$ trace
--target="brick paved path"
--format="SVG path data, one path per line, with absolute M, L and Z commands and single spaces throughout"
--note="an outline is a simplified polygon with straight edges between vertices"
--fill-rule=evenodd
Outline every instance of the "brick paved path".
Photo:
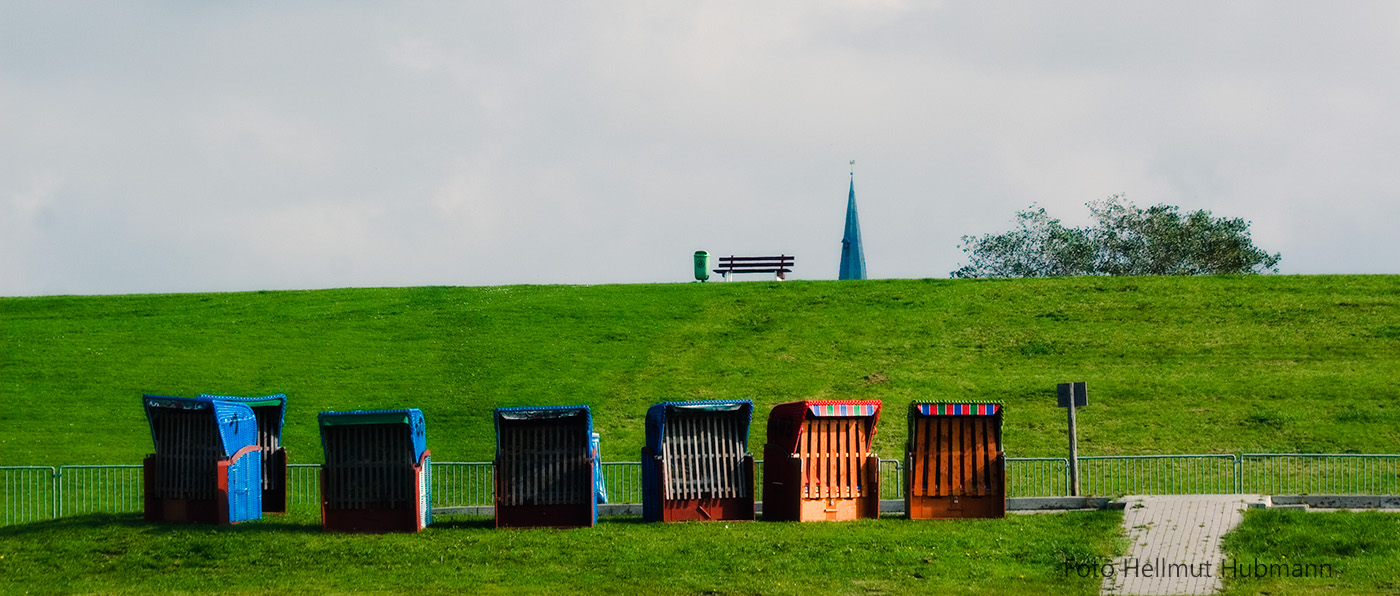
M 1212 594 L 1220 590 L 1219 566 L 1223 556 L 1220 549 L 1221 537 L 1242 520 L 1242 512 L 1249 504 L 1262 501 L 1259 495 L 1175 495 L 1171 496 L 1127 496 L 1122 499 L 1125 503 L 1124 527 L 1131 542 L 1128 552 L 1114 563 L 1114 577 L 1104 576 L 1101 594 L 1130 595 Z

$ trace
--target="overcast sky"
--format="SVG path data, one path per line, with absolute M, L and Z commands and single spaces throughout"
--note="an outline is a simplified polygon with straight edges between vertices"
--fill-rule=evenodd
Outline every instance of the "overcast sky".
M 1283 254 L 1282 273 L 1400 273 L 1400 2 L 736 2 L 732 3 L 498 2 L 0 2 L 0 295 L 143 293 L 377 286 L 675 282 L 691 280 L 691 254 L 796 254 L 796 279 L 836 278 L 852 158 L 868 271 L 872 278 L 946 277 L 963 262 L 959 237 L 1010 229 L 1015 212 L 1036 203 L 1071 225 L 1088 224 L 1087 202 L 1120 192 L 1140 206 L 1164 203 L 1250 220 L 1256 245 Z

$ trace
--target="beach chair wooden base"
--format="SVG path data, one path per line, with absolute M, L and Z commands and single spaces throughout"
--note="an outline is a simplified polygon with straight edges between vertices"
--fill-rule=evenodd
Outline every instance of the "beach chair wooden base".
M 143 459 L 144 507 L 143 518 L 149 522 L 185 523 L 227 525 L 244 521 L 240 519 L 231 521 L 229 474 L 233 460 L 221 460 L 215 463 L 215 473 L 213 498 L 163 498 L 159 496 L 160 474 L 156 456 L 152 455 Z M 247 497 L 247 482 L 234 484 L 235 496 Z M 235 457 L 240 457 L 249 451 L 257 451 L 255 446 L 239 452 Z M 244 467 L 243 472 L 249 471 Z
M 417 513 L 410 507 L 398 508 L 370 508 L 347 510 L 323 510 L 323 530 L 350 533 L 380 533 L 415 532 L 419 531 Z
M 865 518 L 879 518 L 879 505 L 878 500 L 868 497 L 859 498 L 831 499 L 804 499 L 801 503 L 800 514 L 800 521 L 848 521 Z
M 750 498 L 708 499 L 669 499 L 662 501 L 662 521 L 667 522 L 692 521 L 753 521 L 755 517 L 754 500 Z
M 591 504 L 573 505 L 530 505 L 510 506 L 496 505 L 496 528 L 523 528 L 536 527 L 573 528 L 590 527 L 594 525 L 594 518 Z
M 949 519 L 972 518 L 1005 518 L 1006 506 L 1005 498 L 1001 496 L 955 496 L 929 497 L 911 496 L 908 500 L 907 514 L 910 519 Z
M 147 498 L 145 502 L 144 520 L 148 522 L 215 524 L 219 524 L 217 503 L 211 500 L 171 499 Z

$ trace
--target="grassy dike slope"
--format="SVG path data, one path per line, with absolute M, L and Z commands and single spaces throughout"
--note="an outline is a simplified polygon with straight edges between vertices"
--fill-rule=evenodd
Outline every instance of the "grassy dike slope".
M 1098 595 L 1099 581 L 1063 572 L 1065 558 L 1112 557 L 1122 513 L 1105 511 L 937 523 L 892 519 L 836 523 L 641 523 L 635 518 L 613 518 L 587 530 L 493 529 L 490 519 L 439 520 L 419 534 L 355 535 L 322 532 L 312 516 L 276 516 L 232 527 L 146 524 L 138 514 L 81 516 L 23 526 L 0 527 L 0 593 L 7 594 L 425 594 L 590 594 L 735 595 L 915 594 Z
M 495 406 L 584 403 L 592 406 L 606 461 L 635 460 L 642 444 L 644 409 L 658 400 L 752 398 L 758 405 L 750 448 L 761 453 L 768 405 L 800 398 L 874 398 L 886 401 L 876 448 L 885 458 L 902 455 L 904 411 L 911 400 L 1002 400 L 1009 408 L 1004 440 L 1012 457 L 1062 455 L 1064 414 L 1053 406 L 1055 382 L 1083 380 L 1090 384 L 1090 406 L 1080 413 L 1081 455 L 1268 451 L 1400 453 L 1400 276 L 1256 276 L 1188 278 L 1091 278 L 978 281 L 950 280 L 806 281 L 651 285 L 455 287 L 84 297 L 0 298 L 0 464 L 136 463 L 151 448 L 139 394 L 288 393 L 291 403 L 285 437 L 294 462 L 320 461 L 315 413 L 331 409 L 420 407 L 426 415 L 435 460 L 490 460 L 495 440 L 489 412 Z

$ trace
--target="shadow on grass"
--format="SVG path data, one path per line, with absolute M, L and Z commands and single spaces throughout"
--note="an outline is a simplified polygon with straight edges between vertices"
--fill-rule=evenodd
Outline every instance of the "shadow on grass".
M 606 518 L 600 518 L 599 523 L 627 525 L 634 525 L 655 523 L 659 522 L 650 522 L 646 521 L 640 516 L 626 516 L 620 515 L 618 516 L 610 516 Z
M 202 531 L 213 533 L 288 533 L 294 534 L 323 533 L 319 520 L 306 520 L 276 516 L 266 516 L 260 520 L 254 520 L 223 526 L 210 524 L 147 522 L 141 513 L 94 513 L 81 515 L 65 516 L 57 519 L 0 527 L 0 538 L 61 531 L 87 531 L 118 528 L 122 528 L 154 534 L 161 534 Z
M 436 529 L 492 529 L 495 525 L 494 518 L 481 516 L 435 516 L 433 523 L 428 527 Z
M 495 521 L 493 517 L 485 516 L 450 515 L 438 515 L 430 527 L 440 529 L 495 529 Z M 609 516 L 599 518 L 597 525 L 617 525 L 632 526 L 653 523 L 644 521 L 641 516 Z M 509 529 L 527 531 L 537 529 L 551 529 L 547 527 L 535 528 L 511 528 Z
M 46 533 L 64 530 L 90 530 L 116 526 L 136 527 L 150 525 L 145 523 L 140 514 L 123 514 L 96 513 L 83 515 L 67 516 L 51 520 L 39 521 L 0 527 L 0 538 L 7 537 L 16 537 L 39 533 Z
M 308 515 L 268 515 L 259 520 L 251 520 L 232 525 L 190 524 L 145 521 L 141 513 L 93 513 L 0 527 L 0 537 L 19 537 L 32 534 L 68 531 L 88 531 L 119 528 L 159 535 L 164 534 L 198 532 L 223 533 L 326 534 L 335 534 L 322 529 L 319 519 Z M 435 529 L 462 529 L 487 530 L 496 528 L 494 518 L 485 516 L 450 515 L 438 517 L 429 527 Z M 649 524 L 639 516 L 611 516 L 599 520 L 599 524 L 632 526 Z

